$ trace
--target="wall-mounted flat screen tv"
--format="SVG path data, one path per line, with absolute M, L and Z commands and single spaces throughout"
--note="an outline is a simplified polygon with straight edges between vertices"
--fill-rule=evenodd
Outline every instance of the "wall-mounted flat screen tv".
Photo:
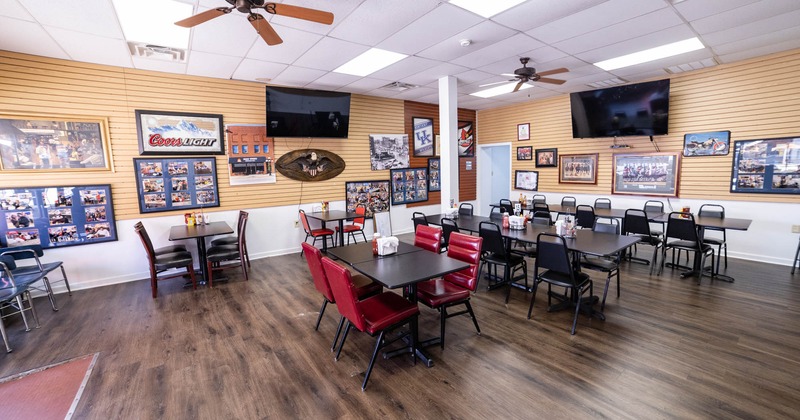
M 596 138 L 601 137 L 666 135 L 668 131 L 668 119 L 670 79 L 614 87 L 570 94 L 573 134 L 573 138 Z
M 266 91 L 267 135 L 271 137 L 295 137 L 344 138 L 348 137 L 350 106 L 350 93 L 267 86 Z

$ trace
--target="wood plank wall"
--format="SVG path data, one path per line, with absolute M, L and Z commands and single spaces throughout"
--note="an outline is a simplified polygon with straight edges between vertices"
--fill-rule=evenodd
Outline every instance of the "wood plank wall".
M 794 136 L 800 136 L 800 79 L 796 70 L 800 67 L 800 49 L 732 64 L 722 65 L 703 70 L 671 76 L 669 135 L 656 137 L 655 141 L 662 151 L 681 153 L 683 146 L 683 136 L 687 133 L 726 130 L 731 130 L 731 141 Z M 611 195 L 612 139 L 572 139 L 569 94 L 554 97 L 478 112 L 478 137 L 482 144 L 505 142 L 512 142 L 512 170 L 539 170 L 539 191 Z M 724 156 L 683 158 L 680 180 L 680 197 L 716 200 L 763 201 L 800 203 L 800 196 L 793 195 L 729 193 L 733 153 Z M 558 148 L 558 154 L 599 153 L 598 185 L 558 184 L 558 168 L 535 168 L 534 161 L 516 161 L 516 146 L 533 146 L 533 148 Z M 656 151 L 647 137 L 618 138 L 618 143 L 629 144 L 631 149 L 616 149 L 621 153 L 644 153 Z M 516 141 L 517 124 L 531 123 L 531 141 Z
M 0 51 L 0 114 L 61 115 L 99 116 L 108 117 L 114 172 L 0 172 L 0 187 L 15 187 L 107 183 L 111 184 L 116 219 L 164 216 L 170 213 L 139 214 L 132 158 L 139 156 L 134 113 L 136 109 L 222 114 L 225 124 L 265 124 L 265 84 L 162 73 L 75 62 Z M 344 200 L 344 181 L 389 179 L 389 171 L 371 171 L 368 134 L 373 133 L 402 133 L 404 129 L 403 101 L 353 94 L 351 102 L 349 139 L 275 139 L 276 158 L 293 149 L 309 147 L 325 149 L 338 154 L 346 161 L 347 167 L 341 175 L 328 181 L 303 183 L 288 179 L 278 174 L 277 183 L 230 187 L 225 156 L 216 156 L 221 210 L 227 210 Z
M 427 167 L 427 157 L 413 157 L 414 143 L 413 117 L 431 118 L 434 122 L 434 135 L 440 135 L 439 105 L 409 101 L 405 101 L 404 109 L 405 131 L 409 137 L 410 167 Z M 476 191 L 476 175 L 477 171 L 476 158 L 459 158 L 459 201 L 466 201 L 475 200 L 477 196 Z M 408 208 L 439 203 L 441 199 L 441 192 L 430 192 L 427 201 L 407 204 Z M 476 111 L 459 108 L 457 113 L 459 121 L 471 121 L 476 124 Z M 472 160 L 472 171 L 466 171 L 466 160 Z M 476 146 L 478 137 L 476 135 Z

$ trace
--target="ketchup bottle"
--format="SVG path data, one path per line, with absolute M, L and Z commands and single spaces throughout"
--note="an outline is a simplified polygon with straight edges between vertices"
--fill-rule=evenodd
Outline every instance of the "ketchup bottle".
M 375 233 L 373 237 L 372 243 L 372 247 L 373 255 L 378 255 L 378 239 L 380 236 L 380 234 L 379 233 Z

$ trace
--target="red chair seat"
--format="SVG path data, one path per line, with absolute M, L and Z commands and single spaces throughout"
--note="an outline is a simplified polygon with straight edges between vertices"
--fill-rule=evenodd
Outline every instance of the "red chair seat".
M 385 292 L 373 297 L 358 302 L 358 304 L 366 323 L 366 332 L 372 335 L 376 334 L 388 327 L 408 319 L 412 316 L 419 314 L 419 310 L 416 304 L 410 302 L 401 296 L 391 292 Z
M 344 228 L 344 233 L 347 233 L 361 231 L 362 229 L 362 227 L 357 225 L 345 225 Z
M 417 297 L 419 301 L 430 307 L 438 307 L 442 305 L 454 302 L 458 302 L 469 298 L 470 294 L 469 290 L 449 282 L 449 281 L 440 278 L 418 283 Z
M 324 228 L 321 228 L 317 229 L 313 229 L 310 231 L 310 235 L 315 237 L 318 236 L 333 235 L 334 231 L 330 229 Z

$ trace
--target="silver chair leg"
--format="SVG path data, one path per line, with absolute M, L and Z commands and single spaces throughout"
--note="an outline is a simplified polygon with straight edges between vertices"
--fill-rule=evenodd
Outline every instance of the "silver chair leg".
M 0 316 L 0 335 L 1 335 L 7 352 L 9 353 L 13 350 L 12 349 L 9 345 L 7 334 L 4 325 L 2 318 Z

